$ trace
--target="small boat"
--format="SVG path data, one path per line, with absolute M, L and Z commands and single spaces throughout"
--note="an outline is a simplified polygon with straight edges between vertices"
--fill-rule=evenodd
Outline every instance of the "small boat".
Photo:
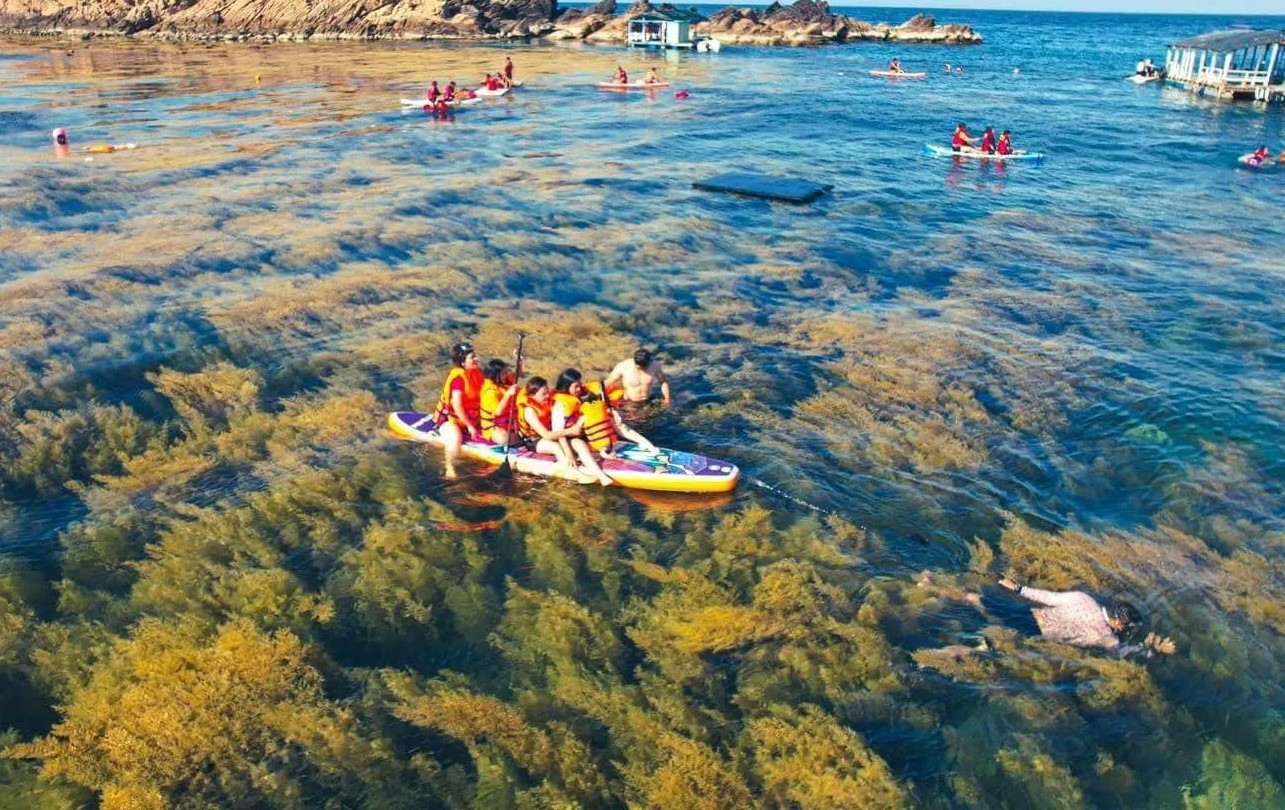
M 926 79 L 927 72 L 915 72 L 876 70 L 870 70 L 869 75 L 876 78 L 901 79 Z
M 939 157 L 943 156 L 1003 161 L 1026 160 L 1041 161 L 1044 157 L 1044 153 L 1031 151 L 1019 151 L 1008 155 L 985 153 L 975 149 L 963 150 L 956 152 L 952 148 L 928 143 L 925 147 L 925 154 Z
M 614 458 L 600 459 L 600 467 L 621 488 L 678 493 L 723 493 L 733 491 L 739 482 L 740 470 L 736 465 L 694 454 L 662 448 L 650 453 L 632 445 L 625 445 Z M 518 472 L 552 478 L 560 478 L 583 483 L 578 473 L 568 468 L 559 466 L 553 456 L 533 452 L 524 448 L 502 448 L 494 443 L 470 441 L 462 443 L 460 455 L 495 466 L 501 466 L 507 458 L 511 466 Z M 430 415 L 418 412 L 395 412 L 388 415 L 388 429 L 398 438 L 442 446 L 442 440 Z
M 1163 79 L 1163 75 L 1159 73 L 1156 73 L 1151 75 L 1135 74 L 1126 78 L 1128 80 L 1138 85 L 1161 81 Z
M 705 53 L 716 53 L 720 51 L 721 47 L 721 42 L 716 38 L 705 36 L 698 36 L 693 39 L 693 46 L 695 51 Z
M 650 83 L 640 82 L 621 83 L 617 82 L 601 82 L 597 84 L 598 89 L 611 90 L 651 90 L 669 88 L 670 82 L 654 82 Z

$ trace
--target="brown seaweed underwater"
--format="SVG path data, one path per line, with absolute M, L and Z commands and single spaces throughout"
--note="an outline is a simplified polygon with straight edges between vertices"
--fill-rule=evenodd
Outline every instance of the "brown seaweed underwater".
M 1285 807 L 1285 531 L 1282 527 L 1281 257 L 1220 234 L 1124 223 L 1124 245 L 1102 246 L 1103 215 L 1002 208 L 949 228 L 927 206 L 889 205 L 898 178 L 873 172 L 862 191 L 798 211 L 696 196 L 683 180 L 721 165 L 708 120 L 678 103 L 538 92 L 610 72 L 617 54 L 570 47 L 515 50 L 526 91 L 443 123 L 390 109 L 413 77 L 471 78 L 503 59 L 496 47 L 133 47 L 14 43 L 1 53 L 0 339 L 0 807 L 745 808 Z M 549 375 L 570 364 L 600 374 L 639 345 L 659 346 L 680 400 L 644 428 L 657 442 L 738 462 L 748 477 L 733 500 L 692 511 L 637 503 L 619 491 L 471 472 L 445 483 L 439 453 L 392 441 L 381 430 L 385 411 L 434 404 L 453 341 L 471 338 L 483 356 L 508 356 L 521 329 L 530 370 Z M 1000 578 L 1129 598 L 1146 607 L 1144 629 L 1174 637 L 1177 655 L 1124 660 L 1040 639 L 1021 623 L 1022 605 L 993 584 Z M 57 161 L 45 144 L 51 114 L 81 143 L 138 140 L 134 152 Z M 663 66 L 683 84 L 712 83 L 719 64 L 690 60 Z M 1201 281 L 1210 267 L 1238 280 L 1213 290 Z M 1158 271 L 1175 285 L 1162 295 L 1149 285 Z

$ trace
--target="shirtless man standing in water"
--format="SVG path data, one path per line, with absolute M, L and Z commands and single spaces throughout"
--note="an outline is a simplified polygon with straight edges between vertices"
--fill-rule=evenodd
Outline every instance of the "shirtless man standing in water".
M 641 404 L 646 402 L 651 398 L 654 384 L 659 383 L 663 403 L 667 408 L 671 403 L 671 394 L 669 384 L 660 362 L 653 359 L 652 353 L 648 349 L 639 348 L 631 359 L 621 361 L 610 373 L 605 382 L 605 386 L 608 390 L 618 383 L 623 388 L 625 400 L 631 403 Z

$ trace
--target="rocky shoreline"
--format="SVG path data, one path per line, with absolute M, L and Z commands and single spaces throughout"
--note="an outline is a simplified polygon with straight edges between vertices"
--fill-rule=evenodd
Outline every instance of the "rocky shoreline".
M 654 7 L 642 0 L 620 14 L 615 0 L 606 0 L 586 9 L 560 9 L 556 0 L 397 0 L 373 7 L 364 0 L 87 0 L 80 1 L 0 0 L 0 33 L 29 36 L 122 36 L 181 41 L 455 40 L 581 40 L 594 43 L 623 44 L 629 19 Z M 787 7 L 776 2 L 764 9 L 727 7 L 696 28 L 699 33 L 713 35 L 726 44 L 765 45 L 810 45 L 872 40 L 961 44 L 981 43 L 982 38 L 968 25 L 938 25 L 931 16 L 917 15 L 900 25 L 874 24 L 831 13 L 827 2 L 801 0 Z

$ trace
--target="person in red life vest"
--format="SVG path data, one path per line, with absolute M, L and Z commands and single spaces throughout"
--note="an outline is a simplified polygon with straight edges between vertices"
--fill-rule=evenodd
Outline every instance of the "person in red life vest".
M 446 86 L 442 96 L 447 103 L 455 102 L 457 93 L 455 81 L 450 81 Z
M 1270 153 L 1266 145 L 1262 145 L 1250 155 L 1246 162 L 1251 166 L 1260 166 L 1270 160 Z
M 430 103 L 434 103 L 441 97 L 442 93 L 436 80 L 433 80 L 430 85 L 426 93 L 426 98 Z
M 952 137 L 952 150 L 956 152 L 960 152 L 966 149 L 974 149 L 973 139 L 969 132 L 966 124 L 961 122 L 958 125 Z
M 599 382 L 584 383 L 580 407 L 585 438 L 591 449 L 605 458 L 615 458 L 618 443 L 622 441 L 632 442 L 645 452 L 656 453 L 659 449 L 646 438 L 629 427 L 604 395 L 605 385 Z
M 996 154 L 996 137 L 993 127 L 986 127 L 983 134 L 980 145 L 980 151 L 987 154 Z
M 506 57 L 503 69 L 504 76 L 509 86 L 512 86 L 514 74 L 514 65 L 510 57 Z
M 1014 149 L 1012 144 L 1010 131 L 1004 130 L 1001 134 L 998 142 L 996 146 L 996 152 L 1001 155 L 1010 155 L 1017 154 Z
M 609 486 L 615 482 L 602 470 L 584 437 L 584 426 L 580 398 L 584 391 L 582 376 L 578 370 L 570 368 L 564 370 L 558 377 L 553 396 L 552 425 L 554 432 L 567 437 L 571 448 L 579 459 L 584 469 L 597 478 L 600 485 Z
M 552 427 L 552 408 L 551 391 L 545 378 L 533 375 L 518 392 L 516 404 L 516 426 L 520 437 L 534 452 L 553 456 L 558 465 L 571 471 L 575 470 L 569 445 L 566 437 L 554 431 Z M 593 479 L 586 480 L 582 478 L 582 482 L 589 482 Z
M 899 74 L 903 72 L 899 59 L 900 58 L 894 58 L 890 63 L 888 69 L 889 72 Z
M 495 91 L 501 88 L 500 81 L 490 73 L 487 73 L 484 80 L 483 85 L 487 91 Z
M 613 82 L 620 84 L 628 84 L 629 82 L 628 74 L 623 67 L 618 65 L 616 73 Z
M 452 349 L 452 366 L 444 383 L 435 414 L 435 421 L 444 443 L 446 459 L 446 478 L 451 479 L 456 477 L 454 463 L 465 439 L 482 440 L 480 421 L 480 393 L 484 378 L 478 364 L 478 357 L 469 343 L 459 343 Z
M 479 412 L 483 438 L 495 444 L 508 447 L 510 440 L 516 438 L 512 433 L 518 387 L 515 373 L 505 361 L 497 358 L 489 361 L 484 372 L 485 380 L 481 387 Z

